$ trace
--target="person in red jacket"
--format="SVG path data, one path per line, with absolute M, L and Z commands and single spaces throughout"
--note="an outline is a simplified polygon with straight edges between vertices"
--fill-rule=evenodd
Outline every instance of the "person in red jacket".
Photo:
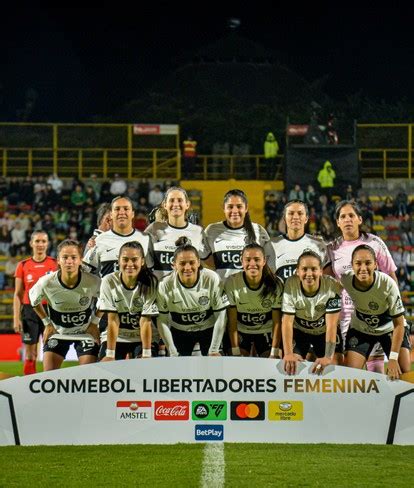
M 16 333 L 21 333 L 23 342 L 25 345 L 25 357 L 23 370 L 25 375 L 36 373 L 37 346 L 41 334 L 43 334 L 44 327 L 42 322 L 33 310 L 28 295 L 29 291 L 38 280 L 43 276 L 57 270 L 57 264 L 54 258 L 47 256 L 47 250 L 49 242 L 47 233 L 43 231 L 34 231 L 29 242 L 33 252 L 32 257 L 20 261 L 16 269 L 15 276 L 15 288 L 13 304 L 14 320 L 14 329 Z

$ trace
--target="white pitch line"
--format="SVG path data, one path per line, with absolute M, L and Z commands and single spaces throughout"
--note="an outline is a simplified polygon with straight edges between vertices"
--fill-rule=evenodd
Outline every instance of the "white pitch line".
M 207 443 L 204 448 L 204 452 L 200 485 L 201 488 L 224 488 L 225 476 L 224 442 L 213 442 L 211 443 Z

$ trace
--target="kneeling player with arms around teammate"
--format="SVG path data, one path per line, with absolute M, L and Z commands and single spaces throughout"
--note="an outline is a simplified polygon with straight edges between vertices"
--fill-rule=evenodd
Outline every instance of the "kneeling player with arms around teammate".
M 147 267 L 145 263 L 143 246 L 135 240 L 122 245 L 119 254 L 119 270 L 104 277 L 102 281 L 100 293 L 99 308 L 101 312 L 108 312 L 108 325 L 107 330 L 103 332 L 101 337 L 102 343 L 99 355 L 102 361 L 125 359 L 128 355 L 133 358 L 141 357 L 146 358 L 153 356 L 151 345 L 153 338 L 151 317 L 158 316 L 158 310 L 155 303 L 157 286 L 157 280 Z
M 276 345 L 280 342 L 281 305 L 283 288 L 283 282 L 273 274 L 267 265 L 264 250 L 259 244 L 250 244 L 243 248 L 241 259 L 243 271 L 228 277 L 225 283 L 225 291 L 228 297 L 230 305 L 228 312 L 228 327 L 233 356 L 249 356 L 253 345 L 258 356 L 265 357 L 277 357 L 279 351 L 275 348 L 271 351 L 272 339 L 274 335 Z
M 401 373 L 410 372 L 410 349 L 409 334 L 404 317 L 404 308 L 398 287 L 394 280 L 388 275 L 377 270 L 377 263 L 375 251 L 369 246 L 364 244 L 356 247 L 352 254 L 352 270 L 343 274 L 341 278 L 341 283 L 351 298 L 354 305 L 354 310 L 351 317 L 350 326 L 347 332 L 345 344 L 345 365 L 356 368 L 362 369 L 375 344 L 379 342 L 389 359 L 387 374 L 390 379 L 398 379 Z
M 191 356 L 195 343 L 199 342 L 202 355 L 219 356 L 219 349 L 226 324 L 226 309 L 228 305 L 228 300 L 224 292 L 218 276 L 215 272 L 201 268 L 199 253 L 189 242 L 186 237 L 181 237 L 176 242 L 177 247 L 173 259 L 173 272 L 162 279 L 158 286 L 157 302 L 159 313 L 157 323 L 159 331 L 171 356 Z
M 75 345 L 80 364 L 96 363 L 99 347 L 99 333 L 98 328 L 99 318 L 94 313 L 96 300 L 99 294 L 100 278 L 86 272 L 81 271 L 82 251 L 80 244 L 76 240 L 66 239 L 58 247 L 57 263 L 60 269 L 53 273 L 42 277 L 29 292 L 30 301 L 35 311 L 42 321 L 45 327 L 44 336 L 44 370 L 46 371 L 60 368 L 71 344 Z M 45 299 L 49 314 L 47 314 L 42 304 Z
M 311 345 L 317 358 L 312 367 L 312 372 L 320 374 L 329 364 L 341 364 L 343 346 L 339 326 L 339 318 L 341 306 L 341 286 L 334 278 L 323 274 L 321 257 L 313 251 L 304 251 L 298 260 L 296 274 L 287 279 L 284 291 L 282 309 L 282 330 L 285 371 L 289 374 L 295 374 L 297 369 L 297 362 L 304 359 Z

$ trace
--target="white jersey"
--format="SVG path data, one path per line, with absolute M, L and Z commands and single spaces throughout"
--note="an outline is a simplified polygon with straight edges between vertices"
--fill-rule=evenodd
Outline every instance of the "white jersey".
M 272 271 L 284 281 L 288 278 L 293 275 L 296 269 L 298 260 L 302 253 L 309 250 L 314 252 L 320 256 L 322 261 L 322 268 L 326 267 L 329 263 L 327 247 L 323 240 L 305 233 L 301 238 L 294 240 L 289 239 L 286 235 L 281 235 L 275 238 L 271 238 L 265 249 L 268 264 Z
M 273 330 L 272 310 L 281 309 L 283 288 L 283 283 L 279 278 L 278 281 L 280 282 L 275 294 L 262 298 L 261 293 L 263 289 L 263 285 L 256 289 L 250 288 L 246 281 L 244 272 L 239 272 L 227 278 L 224 287 L 230 306 L 237 307 L 237 327 L 240 332 L 253 334 L 262 333 L 271 333 Z
M 119 251 L 122 245 L 128 242 L 137 241 L 142 245 L 144 252 L 147 266 L 151 268 L 153 264 L 151 256 L 149 252 L 150 244 L 149 236 L 145 235 L 136 229 L 128 235 L 122 235 L 110 230 L 99 234 L 96 238 L 94 247 L 88 250 L 82 261 L 94 272 L 98 273 L 102 277 L 118 270 L 118 263 Z
M 171 273 L 162 279 L 159 284 L 157 298 L 157 303 L 160 314 L 169 314 L 169 318 L 168 325 L 183 331 L 200 331 L 213 327 L 215 323 L 214 313 L 221 311 L 228 307 L 228 299 L 224 292 L 218 276 L 215 272 L 207 269 L 200 269 L 199 277 L 195 285 L 190 288 L 183 285 L 180 281 L 176 272 Z
M 37 306 L 45 300 L 48 304 L 49 315 L 58 334 L 77 334 L 84 333 L 89 325 L 91 315 L 94 308 L 95 300 L 99 296 L 100 278 L 89 273 L 80 271 L 77 285 L 72 288 L 65 286 L 60 279 L 60 270 L 44 276 L 31 288 L 29 294 L 30 301 L 32 306 Z
M 370 288 L 364 291 L 357 290 L 354 285 L 354 274 L 351 270 L 342 275 L 341 282 L 345 289 L 348 293 L 354 305 L 354 310 L 351 317 L 350 327 L 370 335 L 382 335 L 393 331 L 394 327 L 392 319 L 403 315 L 405 311 L 398 287 L 394 280 L 383 272 L 376 271 L 375 274 L 374 282 Z
M 340 312 L 341 308 L 341 299 L 340 297 L 341 289 L 340 285 L 332 276 L 322 275 L 320 279 L 320 286 L 318 291 L 312 296 L 305 295 L 299 278 L 296 274 L 287 279 L 284 291 L 282 309 L 283 314 L 295 315 L 294 322 L 294 327 L 305 333 L 313 335 L 320 335 L 326 333 L 326 325 L 325 314 Z
M 146 296 L 141 292 L 139 285 L 132 289 L 127 288 L 122 281 L 121 277 L 121 273 L 118 271 L 105 276 L 102 280 L 98 306 L 99 310 L 106 312 L 117 312 L 119 317 L 120 322 L 117 342 L 141 342 L 139 321 L 141 316 L 147 316 L 152 317 L 158 315 L 158 310 L 155 302 L 156 298 L 156 283 L 155 279 Z M 107 340 L 107 331 L 105 330 L 101 336 L 102 342 Z
M 241 252 L 249 242 L 247 233 L 244 227 L 235 229 L 230 227 L 224 222 L 219 222 L 208 225 L 205 231 L 210 249 L 213 254 L 216 271 L 223 281 L 229 276 L 238 272 L 242 269 L 241 258 Z M 257 243 L 263 247 L 270 239 L 265 229 L 257 223 L 252 223 L 255 234 Z
M 166 222 L 152 222 L 143 233 L 150 236 L 152 243 L 153 263 L 153 271 L 159 280 L 164 276 L 172 271 L 172 263 L 174 252 L 177 247 L 175 243 L 179 237 L 185 236 L 190 240 L 192 245 L 198 250 L 201 259 L 205 259 L 211 254 L 204 231 L 202 227 L 189 222 L 183 227 L 175 227 L 170 225 Z

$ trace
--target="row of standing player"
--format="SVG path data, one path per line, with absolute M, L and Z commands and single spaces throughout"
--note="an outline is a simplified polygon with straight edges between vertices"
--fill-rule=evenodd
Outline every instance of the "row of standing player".
M 321 255 L 324 263 L 328 262 L 326 247 L 321 241 L 305 234 L 304 230 L 307 219 L 307 208 L 302 202 L 289 202 L 285 209 L 285 218 L 287 226 L 287 234 L 268 243 L 269 239 L 264 229 L 257 224 L 252 224 L 248 212 L 247 199 L 243 192 L 236 190 L 226 193 L 224 204 L 226 221 L 208 226 L 204 235 L 202 228 L 186 222 L 186 216 L 190 203 L 184 189 L 174 188 L 167 193 L 163 206 L 166 213 L 166 221 L 153 223 L 145 232 L 151 236 L 151 241 L 132 229 L 133 210 L 131 202 L 123 198 L 114 201 L 112 207 L 112 230 L 97 238 L 96 245 L 86 256 L 86 261 L 99 270 L 102 276 L 113 270 L 122 241 L 141 240 L 149 258 L 149 248 L 152 244 L 153 267 L 159 276 L 169 271 L 177 236 L 187 235 L 201 251 L 201 256 L 205 258 L 209 248 L 213 251 L 214 265 L 219 275 L 223 278 L 240 270 L 240 252 L 247 242 L 256 241 L 266 246 L 266 254 L 270 256 L 269 263 L 285 279 L 296 266 L 297 258 L 304 249 L 313 249 Z M 351 204 L 345 204 L 338 207 L 337 223 L 343 234 L 342 238 L 331 246 L 334 265 L 339 261 L 344 261 L 343 248 L 350 250 L 356 246 L 360 240 L 376 245 L 378 249 L 378 262 L 380 269 L 391 272 L 393 264 L 385 246 L 378 237 L 358 232 L 361 220 L 357 207 Z M 342 265 L 344 270 L 350 267 L 350 258 Z M 341 275 L 341 269 L 335 265 L 334 270 L 337 275 Z M 384 270 L 384 263 L 390 268 Z

